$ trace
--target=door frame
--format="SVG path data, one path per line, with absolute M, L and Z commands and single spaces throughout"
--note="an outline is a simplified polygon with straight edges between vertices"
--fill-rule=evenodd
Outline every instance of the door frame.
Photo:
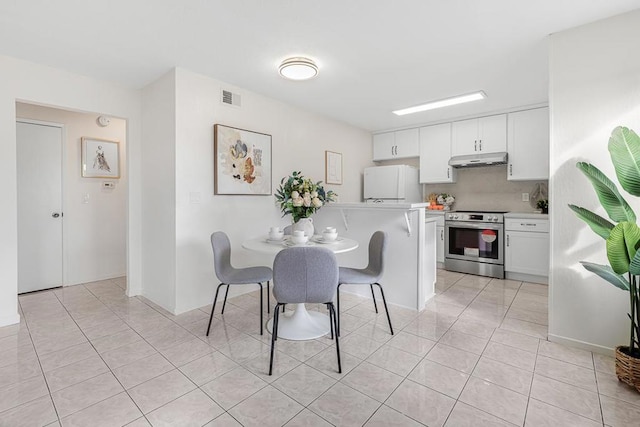
M 16 117 L 15 120 L 16 124 L 21 123 L 60 128 L 61 130 L 61 174 L 61 199 L 62 225 L 62 261 L 62 281 L 61 286 L 67 286 L 66 268 L 67 262 L 66 243 L 67 237 L 65 227 L 64 213 L 65 209 L 65 191 L 66 181 L 65 177 L 66 163 L 66 156 L 67 152 L 65 143 L 67 138 L 65 125 L 61 123 Z M 16 137 L 16 144 L 19 143 Z M 17 163 L 15 167 L 20 167 Z M 18 235 L 18 242 L 20 238 Z

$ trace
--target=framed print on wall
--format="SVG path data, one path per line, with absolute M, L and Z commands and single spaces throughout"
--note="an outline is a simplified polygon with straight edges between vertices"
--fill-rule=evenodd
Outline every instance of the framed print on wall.
M 329 151 L 325 151 L 325 182 L 328 184 L 336 184 L 340 185 L 343 183 L 342 172 L 342 155 L 343 154 Z
M 81 137 L 81 159 L 82 177 L 93 178 L 120 178 L 119 161 L 119 141 L 87 137 Z
M 272 139 L 271 135 L 241 129 L 218 124 L 214 124 L 214 194 L 219 195 L 272 195 L 272 158 L 271 145 Z

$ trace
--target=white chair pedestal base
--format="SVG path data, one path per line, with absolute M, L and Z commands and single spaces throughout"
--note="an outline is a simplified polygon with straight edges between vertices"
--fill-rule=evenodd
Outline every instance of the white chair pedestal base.
M 297 308 L 292 312 L 280 313 L 278 329 L 278 338 L 290 340 L 312 340 L 330 334 L 331 330 L 329 316 L 315 311 L 307 311 L 304 304 L 295 304 Z M 267 330 L 272 334 L 273 326 L 273 318 L 267 322 Z

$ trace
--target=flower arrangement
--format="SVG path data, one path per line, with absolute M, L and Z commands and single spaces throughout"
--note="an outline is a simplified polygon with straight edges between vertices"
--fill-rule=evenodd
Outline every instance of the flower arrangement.
M 451 205 L 455 202 L 454 196 L 446 193 L 432 193 L 428 195 L 428 200 L 431 205 L 427 209 L 436 210 L 449 210 Z
M 308 218 L 325 204 L 334 201 L 337 194 L 332 191 L 325 191 L 322 185 L 322 181 L 314 182 L 309 178 L 305 178 L 300 171 L 295 171 L 288 177 L 282 178 L 280 185 L 275 194 L 276 201 L 279 205 L 283 215 L 291 214 L 294 222 L 298 222 L 302 218 Z

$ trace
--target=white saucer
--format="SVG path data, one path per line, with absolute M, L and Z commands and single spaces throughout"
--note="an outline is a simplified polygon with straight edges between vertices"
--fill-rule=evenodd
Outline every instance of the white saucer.
M 295 247 L 308 246 L 312 246 L 313 244 L 313 242 L 308 241 L 303 243 L 299 243 L 299 244 L 293 242 L 289 240 L 288 239 L 285 243 L 284 241 L 284 245 L 288 247 Z
M 281 244 L 285 242 L 284 236 L 282 239 L 271 239 L 267 237 L 266 240 L 267 243 L 274 244 Z
M 329 241 L 324 239 L 324 237 L 323 236 L 319 236 L 317 237 L 316 237 L 312 240 L 314 241 L 321 244 L 330 244 L 337 243 L 343 240 L 345 239 L 341 237 L 338 237 L 334 240 Z

